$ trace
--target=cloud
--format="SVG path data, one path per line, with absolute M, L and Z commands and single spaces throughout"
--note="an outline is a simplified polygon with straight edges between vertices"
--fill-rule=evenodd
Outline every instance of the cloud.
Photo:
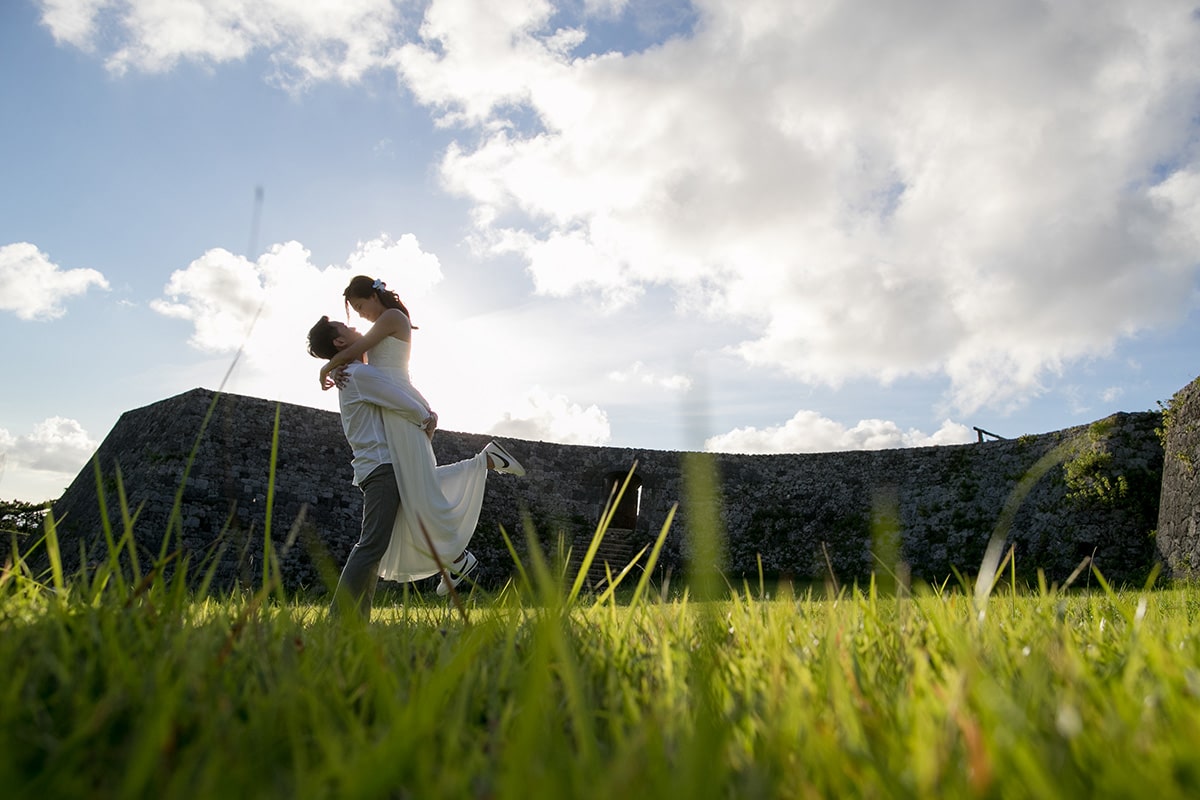
M 461 131 L 440 160 L 442 186 L 472 204 L 472 244 L 481 255 L 517 255 L 542 297 L 595 299 L 608 310 L 637 305 L 665 289 L 674 294 L 676 318 L 708 318 L 728 355 L 803 383 L 834 386 L 863 375 L 884 384 L 910 375 L 946 379 L 949 405 L 963 413 L 1020 406 L 1073 361 L 1108 353 L 1121 338 L 1180 320 L 1196 305 L 1200 244 L 1200 32 L 1189 0 L 1039 4 L 913 2 L 882 5 L 864 0 L 811 4 L 782 0 L 698 0 L 669 38 L 625 53 L 615 45 L 589 51 L 592 15 L 638 28 L 653 4 L 604 0 L 555 4 L 548 0 L 432 1 L 412 7 L 381 0 L 328 3 L 238 0 L 214 4 L 159 0 L 47 0 L 43 20 L 58 40 L 80 47 L 102 47 L 111 70 L 164 70 L 183 59 L 215 64 L 267 51 L 284 84 L 353 80 L 373 69 L 389 68 L 442 125 Z M 241 320 L 265 295 L 227 273 L 229 317 Z M 196 341 L 231 335 L 230 328 L 199 331 Z
M 189 322 L 193 329 L 188 343 L 200 351 L 217 354 L 241 353 L 244 360 L 228 389 L 269 398 L 305 398 L 314 403 L 320 396 L 316 363 L 306 352 L 306 332 L 321 316 L 346 319 L 342 293 L 352 276 L 363 273 L 380 278 L 405 298 L 425 296 L 442 279 L 438 258 L 422 251 L 416 238 L 408 234 L 395 241 L 386 235 L 359 244 L 343 266 L 318 267 L 311 262 L 309 251 L 296 241 L 273 245 L 255 262 L 221 249 L 212 249 L 173 274 L 164 288 L 164 297 L 151 301 L 151 308 L 162 315 Z M 363 325 L 356 317 L 351 324 Z
M 546 28 L 555 13 L 555 5 L 547 0 L 491 0 L 485 3 L 440 2 L 436 0 L 429 5 L 419 31 L 419 40 L 404 44 L 396 51 L 394 63 L 420 102 L 439 109 L 443 124 L 479 124 L 488 122 L 494 108 L 500 105 L 517 108 L 531 101 L 530 93 L 547 73 L 553 71 L 587 35 L 581 29 L 565 27 Z
M 805 382 L 833 385 L 860 375 L 887 382 L 909 375 L 946 375 L 960 411 L 1020 403 L 1071 360 L 1106 353 L 1120 337 L 1179 319 L 1195 304 L 1200 211 L 1195 120 L 1200 109 L 1200 32 L 1185 2 L 1089 7 L 919 3 L 882 9 L 864 1 L 802 6 L 786 0 L 727 2 L 702 2 L 695 32 L 637 54 L 573 57 L 566 33 L 550 26 L 546 3 L 504 3 L 505 12 L 473 17 L 436 0 L 397 67 L 419 100 L 483 136 L 449 148 L 441 165 L 445 187 L 475 204 L 476 242 L 483 252 L 522 255 L 538 292 L 551 296 L 592 295 L 611 305 L 636 302 L 645 287 L 670 286 L 686 311 L 750 325 L 753 333 L 730 349 L 750 364 L 779 369 Z
M 0 309 L 13 312 L 22 320 L 49 320 L 62 317 L 66 312 L 63 304 L 69 298 L 86 293 L 92 285 L 108 290 L 109 284 L 101 273 L 92 269 L 62 270 L 34 245 L 26 242 L 0 246 Z
M 508 436 L 581 444 L 604 444 L 612 438 L 607 414 L 596 405 L 582 405 L 534 384 L 537 379 L 559 374 L 578 357 L 579 348 L 569 330 L 548 344 L 544 332 L 563 328 L 562 318 L 550 313 L 533 331 L 514 323 L 519 318 L 546 312 L 516 309 L 463 319 L 435 291 L 443 279 L 441 264 L 410 234 L 396 239 L 383 235 L 358 245 L 343 265 L 315 266 L 308 250 L 296 241 L 273 245 L 256 262 L 217 248 L 207 252 L 171 276 L 160 298 L 151 302 L 152 310 L 190 325 L 192 348 L 220 356 L 241 352 L 224 388 L 228 391 L 296 403 L 336 408 L 336 394 L 319 390 L 317 379 L 319 363 L 306 353 L 306 332 L 321 315 L 346 319 L 341 293 L 354 274 L 383 278 L 389 288 L 399 292 L 421 327 L 414 339 L 412 377 L 439 413 L 443 428 L 482 431 Z M 363 331 L 369 325 L 350 312 L 350 322 Z
M 295 253 L 296 243 L 292 242 L 272 249 L 255 264 L 242 257 L 220 248 L 209 251 L 182 270 L 174 271 L 163 291 L 171 300 L 157 299 L 151 302 L 151 308 L 163 315 L 192 322 L 195 330 L 188 343 L 202 350 L 219 353 L 237 349 L 255 321 L 259 311 L 266 304 L 268 289 L 263 284 L 265 270 L 260 271 L 260 264 L 278 264 L 282 258 L 307 264 L 308 252 Z
M 57 499 L 90 460 L 98 445 L 77 420 L 54 416 L 36 424 L 29 433 L 16 435 L 0 427 L 0 484 L 4 496 L 34 502 Z
M 0 449 L 4 454 L 4 466 L 6 470 L 32 470 L 57 473 L 71 481 L 99 445 L 76 420 L 55 416 L 36 424 L 30 433 L 16 436 L 4 429 L 0 429 Z
M 675 391 L 686 391 L 692 387 L 693 383 L 692 379 L 687 376 L 679 374 L 662 375 L 658 374 L 646 367 L 641 361 L 636 361 L 628 370 L 616 370 L 609 373 L 609 379 L 619 383 L 634 382 L 649 386 Z
M 947 420 L 931 435 L 914 429 L 903 431 L 894 422 L 876 419 L 862 420 L 853 427 L 848 428 L 813 411 L 801 410 L 781 426 L 764 428 L 744 427 L 706 439 L 705 449 L 714 452 L 741 453 L 803 453 L 860 450 L 869 450 L 968 443 L 978 438 L 967 426 Z
M 443 278 L 439 260 L 435 255 L 422 251 L 416 237 L 408 233 L 396 241 L 384 234 L 375 239 L 359 243 L 355 251 L 347 258 L 347 266 L 356 275 L 360 274 L 372 277 L 387 276 L 392 283 L 391 288 L 401 287 L 405 297 L 426 297 Z
M 110 4 L 110 0 L 42 0 L 41 6 L 43 10 L 42 21 L 50 30 L 55 39 L 60 42 L 65 42 L 86 50 L 92 50 L 96 22 L 100 11 L 106 6 Z
M 309 0 L 227 0 L 217 3 L 188 0 L 42 0 L 42 21 L 57 41 L 90 51 L 107 47 L 106 66 L 120 75 L 130 70 L 162 73 L 184 60 L 213 65 L 243 59 L 256 50 L 269 51 L 276 68 L 275 79 L 288 87 L 299 87 L 316 81 L 335 80 L 351 82 L 384 63 L 401 20 L 393 0 L 339 0 L 335 2 L 313 2 Z
M 516 410 L 505 413 L 502 420 L 496 423 L 488 432 L 492 434 L 536 441 L 550 441 L 568 444 L 603 445 L 611 440 L 610 426 L 606 413 L 594 405 L 584 408 L 562 395 L 552 395 L 539 387 L 534 387 L 526 395 Z

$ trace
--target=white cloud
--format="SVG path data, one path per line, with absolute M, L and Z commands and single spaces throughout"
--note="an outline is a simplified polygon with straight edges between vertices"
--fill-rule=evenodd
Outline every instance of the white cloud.
M 628 6 L 630 0 L 584 0 L 584 5 L 586 12 L 593 15 L 615 17 Z
M 394 161 L 397 156 L 395 142 L 389 137 L 384 137 L 377 142 L 372 149 L 373 154 L 378 158 Z
M 347 266 L 353 273 L 372 277 L 389 276 L 385 281 L 394 291 L 398 286 L 404 297 L 424 297 L 444 278 L 437 256 L 422 251 L 415 236 L 408 233 L 395 242 L 385 233 L 378 238 L 359 243 L 357 249 L 347 258 Z
M 219 353 L 238 349 L 255 321 L 259 308 L 265 306 L 267 292 L 259 266 L 242 257 L 219 248 L 207 252 L 184 269 L 173 272 L 163 292 L 172 300 L 155 299 L 150 306 L 163 315 L 193 322 L 195 327 L 189 343 L 201 350 Z M 289 243 L 281 248 L 277 246 L 260 259 L 260 263 L 277 258 L 282 251 L 295 259 L 298 255 L 307 263 L 307 250 L 302 255 L 292 252 L 297 243 Z
M 31 433 L 17 438 L 14 449 L 18 461 L 34 469 L 69 473 L 73 476 L 83 462 L 92 455 L 98 444 L 76 420 L 55 416 L 35 425 Z
M 685 375 L 677 374 L 661 375 L 648 368 L 643 362 L 637 361 L 625 370 L 616 370 L 609 373 L 609 379 L 619 383 L 635 383 L 675 391 L 686 391 L 692 387 L 693 383 L 692 379 Z
M 54 473 L 56 477 L 72 480 L 94 452 L 98 444 L 76 420 L 55 416 L 36 424 L 28 434 L 15 435 L 4 429 L 0 429 L 0 447 L 5 471 L 29 470 Z
M 422 251 L 416 239 L 408 234 L 395 241 L 384 235 L 358 245 L 344 266 L 318 267 L 311 263 L 309 251 L 296 241 L 274 245 L 255 262 L 221 249 L 212 249 L 172 276 L 164 289 L 164 297 L 151 302 L 151 308 L 164 315 L 187 321 L 193 326 L 189 344 L 208 353 L 233 353 L 242 348 L 242 361 L 228 390 L 270 398 L 287 398 L 292 402 L 321 403 L 317 362 L 306 353 L 307 330 L 323 315 L 339 320 L 346 318 L 342 293 L 352 276 L 362 273 L 381 278 L 404 298 L 425 296 L 442 277 L 437 258 Z M 366 325 L 355 316 L 350 323 L 365 330 Z
M 105 54 L 108 68 L 119 75 L 131 69 L 150 72 L 168 71 L 181 60 L 216 64 L 243 59 L 257 49 L 269 50 L 277 69 L 276 79 L 291 87 L 324 80 L 354 81 L 384 63 L 401 19 L 393 0 L 224 0 L 215 3 L 202 0 L 42 0 L 43 22 L 57 40 L 87 50 L 96 49 L 99 38 L 112 49 Z
M 550 295 L 595 294 L 609 304 L 635 301 L 642 286 L 672 285 L 688 309 L 755 324 L 755 333 L 734 350 L 750 363 L 779 368 L 807 382 L 833 384 L 863 374 L 885 382 L 907 375 L 947 375 L 960 410 L 1019 403 L 1070 360 L 1107 352 L 1119 337 L 1181 317 L 1194 303 L 1200 223 L 1194 120 L 1200 110 L 1200 32 L 1187 2 L 1046 6 L 838 3 L 816 6 L 781 0 L 701 3 L 696 34 L 635 55 L 573 58 L 559 33 L 547 27 L 546 3 L 504 4 L 506 13 L 473 16 L 434 0 L 419 42 L 408 45 L 399 68 L 419 99 L 485 134 L 478 144 L 452 146 L 442 163 L 445 185 L 477 205 L 478 242 L 493 253 L 522 253 L 538 291 Z
M 102 9 L 111 4 L 111 0 L 42 0 L 42 20 L 57 41 L 64 42 L 89 51 L 92 46 L 97 16 Z
M 0 246 L 0 309 L 13 312 L 22 320 L 48 320 L 62 317 L 66 312 L 63 303 L 72 297 L 83 294 L 92 286 L 108 290 L 109 284 L 101 273 L 92 269 L 62 270 L 34 245 L 26 241 Z
M 635 304 L 666 287 L 676 296 L 676 314 L 715 322 L 712 342 L 748 363 L 813 384 L 835 385 L 859 375 L 886 382 L 914 375 L 948 378 L 951 403 L 961 412 L 1018 407 L 1073 361 L 1107 353 L 1121 337 L 1181 319 L 1195 305 L 1200 241 L 1200 58 L 1200 32 L 1191 0 L 1034 4 L 914 2 L 882 5 L 864 0 L 812 4 L 781 0 L 697 0 L 691 31 L 636 52 L 582 56 L 590 14 L 637 16 L 643 4 L 606 0 L 554 4 L 548 0 L 429 0 L 418 28 L 402 17 L 410 7 L 384 0 L 315 3 L 308 0 L 46 0 L 44 22 L 59 40 L 86 48 L 104 31 L 110 69 L 163 70 L 182 59 L 218 64 L 263 49 L 288 84 L 351 79 L 387 66 L 442 124 L 464 131 L 440 162 L 444 187 L 472 203 L 476 252 L 523 258 L 536 291 L 546 298 L 595 297 L 608 310 Z M 270 292 L 262 280 L 246 281 L 233 256 L 214 251 L 198 270 L 220 285 L 178 289 L 228 298 L 220 307 L 184 301 L 159 308 L 196 322 L 196 344 L 226 341 Z
M 743 453 L 793 453 L 883 449 L 967 443 L 978 438 L 967 426 L 947 420 L 932 435 L 913 429 L 903 431 L 894 422 L 876 419 L 862 420 L 853 427 L 848 428 L 813 411 L 801 410 L 781 426 L 764 428 L 744 427 L 711 437 L 705 441 L 705 449 L 714 452 Z
M 98 444 L 76 420 L 55 416 L 34 425 L 29 433 L 16 435 L 0 427 L 0 497 L 21 499 L 31 502 L 57 499 L 93 456 Z
M 409 42 L 398 49 L 393 60 L 419 101 L 441 110 L 443 123 L 486 123 L 497 105 L 513 107 L 528 102 L 531 90 L 546 72 L 554 69 L 586 35 L 582 31 L 570 28 L 544 29 L 554 14 L 555 5 L 547 0 L 493 0 L 477 3 L 435 1 L 430 3 L 419 31 L 421 42 Z
M 537 441 L 550 441 L 569 444 L 600 445 L 608 443 L 611 438 L 610 426 L 606 413 L 594 405 L 584 408 L 562 395 L 552 395 L 539 387 L 534 387 L 525 396 L 516 410 L 505 413 L 502 420 L 496 423 L 488 432 L 492 434 Z

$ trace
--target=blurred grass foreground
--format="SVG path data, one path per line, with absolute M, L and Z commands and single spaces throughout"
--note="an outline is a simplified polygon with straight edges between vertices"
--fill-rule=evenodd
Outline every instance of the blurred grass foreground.
M 50 568 L 37 573 L 27 553 L 15 552 L 0 575 L 0 783 L 8 797 L 594 798 L 951 797 L 1186 797 L 1200 793 L 1200 702 L 1200 593 L 1189 587 L 1135 591 L 1112 589 L 1098 570 L 1084 566 L 1074 588 L 1020 584 L 1011 556 L 982 570 L 977 582 L 909 587 L 904 579 L 805 590 L 725 583 L 715 561 L 692 564 L 690 586 L 670 592 L 649 580 L 671 518 L 653 545 L 634 556 L 640 568 L 611 576 L 614 590 L 590 594 L 563 564 L 531 546 L 522 560 L 510 541 L 515 577 L 496 592 L 466 587 L 446 605 L 412 592 L 379 603 L 371 623 L 329 619 L 325 607 L 283 592 L 266 532 L 260 588 L 209 591 L 204 563 L 186 563 L 165 536 L 161 552 L 149 556 L 132 545 L 132 513 L 122 505 L 105 528 L 108 558 L 72 575 L 64 572 L 52 515 L 38 544 Z M 712 504 L 712 481 L 699 470 L 685 498 L 695 514 Z M 716 524 L 698 527 L 697 559 L 718 551 Z M 584 565 L 604 534 L 602 519 Z

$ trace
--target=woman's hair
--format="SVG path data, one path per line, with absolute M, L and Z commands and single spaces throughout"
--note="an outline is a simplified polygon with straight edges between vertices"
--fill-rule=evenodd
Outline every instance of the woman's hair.
M 326 360 L 331 359 L 337 354 L 338 350 L 334 342 L 338 335 L 337 329 L 333 326 L 327 316 L 323 316 L 310 330 L 308 336 L 308 351 L 312 356 Z
M 411 325 L 411 316 L 408 311 L 395 292 L 388 290 L 385 283 L 381 280 L 367 276 L 360 275 L 353 278 L 343 292 L 347 314 L 349 316 L 351 299 L 366 299 L 375 296 L 385 308 L 394 308 L 399 310 L 410 320 L 411 329 L 417 329 L 417 325 Z

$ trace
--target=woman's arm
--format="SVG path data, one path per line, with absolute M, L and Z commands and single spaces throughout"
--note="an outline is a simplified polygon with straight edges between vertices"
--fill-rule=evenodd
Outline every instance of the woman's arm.
M 369 330 L 355 342 L 340 351 L 320 369 L 320 379 L 323 390 L 332 388 L 334 384 L 328 375 L 338 367 L 361 359 L 362 355 L 388 336 L 399 334 L 398 338 L 404 341 L 411 341 L 411 325 L 407 316 L 397 309 L 387 309 L 375 322 Z

